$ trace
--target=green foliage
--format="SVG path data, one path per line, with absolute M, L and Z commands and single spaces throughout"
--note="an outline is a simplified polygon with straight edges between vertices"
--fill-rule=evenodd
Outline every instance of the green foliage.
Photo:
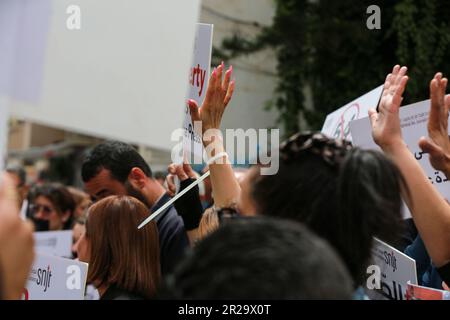
M 269 106 L 278 110 L 280 123 L 285 127 L 287 134 L 304 129 L 299 127 L 298 117 L 302 112 L 311 129 L 320 129 L 327 114 L 364 93 L 383 83 L 386 75 L 395 63 L 406 64 L 409 68 L 410 81 L 404 103 L 410 103 L 428 98 L 428 83 L 436 71 L 450 72 L 450 24 L 447 19 L 450 13 L 450 2 L 446 0 L 425 0 L 373 1 L 327 0 L 312 1 L 304 0 L 275 0 L 277 10 L 271 27 L 264 28 L 256 38 L 248 40 L 237 33 L 224 41 L 221 48 L 215 48 L 214 55 L 222 59 L 230 59 L 243 54 L 248 55 L 265 48 L 273 48 L 277 56 L 278 82 L 274 98 Z M 369 15 L 365 11 L 370 4 L 377 4 L 381 9 L 381 30 L 370 30 L 365 26 Z M 313 94 L 314 110 L 306 110 L 304 102 L 303 88 L 307 85 L 311 87 Z

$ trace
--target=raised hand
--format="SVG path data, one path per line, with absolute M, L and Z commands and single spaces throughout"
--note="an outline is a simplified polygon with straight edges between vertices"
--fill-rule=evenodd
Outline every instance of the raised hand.
M 406 76 L 407 68 L 396 65 L 391 72 L 386 78 L 382 95 L 379 106 L 379 111 L 372 109 L 369 110 L 369 116 L 372 127 L 372 133 L 374 140 L 384 151 L 388 151 L 393 148 L 399 145 L 404 144 L 401 131 L 399 113 L 399 109 L 403 98 L 402 96 L 408 80 L 408 76 Z
M 224 79 L 222 80 L 223 73 L 225 67 L 223 61 L 222 64 L 215 68 L 210 77 L 205 99 L 200 109 L 195 100 L 189 100 L 188 103 L 193 121 L 202 121 L 203 134 L 207 129 L 220 129 L 221 120 L 225 109 L 231 99 L 234 91 L 235 81 L 230 79 L 233 70 L 231 66 L 225 73 Z
M 445 94 L 448 81 L 446 78 L 443 78 L 442 73 L 437 73 L 430 83 L 430 91 L 431 105 L 428 122 L 428 130 L 429 138 L 422 137 L 419 141 L 420 148 L 425 152 L 429 154 L 430 163 L 436 170 L 440 170 L 446 174 L 447 178 L 450 177 L 450 143 L 448 133 L 448 120 L 450 104 L 450 95 Z
M 196 176 L 191 166 L 187 163 L 179 164 L 175 164 L 173 163 L 168 166 L 168 171 L 169 173 L 166 178 L 166 181 L 168 189 L 168 194 L 173 197 L 176 193 L 176 187 L 174 179 L 176 175 L 181 182 L 182 182 L 188 179 L 196 179 Z

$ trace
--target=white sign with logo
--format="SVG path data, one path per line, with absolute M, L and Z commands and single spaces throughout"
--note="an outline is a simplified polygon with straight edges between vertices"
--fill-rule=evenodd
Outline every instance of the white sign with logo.
M 446 177 L 443 173 L 436 170 L 430 164 L 428 154 L 424 154 L 421 150 L 418 144 L 419 139 L 423 136 L 428 136 L 427 125 L 430 106 L 430 100 L 426 100 L 400 108 L 400 117 L 402 133 L 403 138 L 409 149 L 414 155 L 427 175 L 430 181 L 440 192 L 447 200 L 450 200 L 450 184 Z M 372 139 L 371 126 L 369 119 L 365 119 L 355 120 L 350 123 L 350 130 L 353 137 L 353 145 L 366 149 L 381 150 Z
M 207 24 L 197 24 L 194 47 L 193 61 L 190 70 L 189 83 L 188 98 L 196 101 L 200 108 L 205 98 L 210 74 L 210 70 L 212 47 L 213 25 Z M 193 125 L 189 109 L 186 105 L 185 110 L 183 144 L 183 153 L 188 159 L 190 163 L 201 163 L 203 152 L 203 145 L 200 130 L 195 131 Z
M 370 298 L 376 300 L 406 300 L 406 293 L 408 281 L 409 282 L 417 285 L 417 279 L 416 264 L 415 260 L 382 241 L 378 239 L 374 238 L 374 244 L 372 254 L 372 264 L 379 267 L 381 272 L 381 287 L 377 290 L 367 290 L 367 293 Z
M 36 232 L 34 233 L 35 245 L 35 251 L 46 254 L 70 258 L 72 255 L 71 249 L 73 240 L 73 234 L 71 230 L 65 230 L 63 231 L 50 231 Z
M 354 120 L 368 117 L 368 110 L 371 108 L 376 108 L 380 99 L 383 89 L 383 84 L 371 91 L 333 112 L 328 115 L 322 128 L 321 132 L 335 139 L 344 139 L 352 141 L 352 136 L 349 129 L 349 123 Z
M 38 253 L 33 263 L 31 271 L 23 295 L 23 300 L 84 300 L 88 268 L 88 264 L 74 260 Z
M 112 139 L 169 151 L 175 144 L 170 135 L 181 126 L 183 119 L 182 107 L 186 97 L 186 73 L 192 60 L 192 47 L 200 6 L 200 0 L 181 1 L 177 0 L 154 1 L 142 0 L 125 1 L 121 0 L 44 0 L 34 1 L 0 0 L 0 94 L 11 98 L 9 105 L 13 116 L 40 124 L 101 138 Z M 70 28 L 74 20 L 80 20 L 80 30 Z M 67 8 L 80 7 L 75 13 Z M 107 115 L 107 121 L 101 120 L 103 115 Z

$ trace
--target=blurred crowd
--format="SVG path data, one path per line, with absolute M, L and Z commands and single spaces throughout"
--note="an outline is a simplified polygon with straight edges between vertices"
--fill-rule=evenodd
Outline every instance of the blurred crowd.
M 73 230 L 72 257 L 89 264 L 87 282 L 95 287 L 102 299 L 366 299 L 367 268 L 371 261 L 375 236 L 416 260 L 419 285 L 448 291 L 450 281 L 450 206 L 436 190 L 404 142 L 401 133 L 399 110 L 408 79 L 406 67 L 395 66 L 387 76 L 379 107 L 369 112 L 373 138 L 383 151 L 362 150 L 345 141 L 333 139 L 317 132 L 299 132 L 283 142 L 280 148 L 280 167 L 276 175 L 260 175 L 261 163 L 246 169 L 235 169 L 230 163 L 219 132 L 203 142 L 210 160 L 201 172 L 195 172 L 188 163 L 169 165 L 166 173 L 155 173 L 134 148 L 126 143 L 110 141 L 95 146 L 84 160 L 81 173 L 85 190 L 53 183 L 27 186 L 24 171 L 17 167 L 8 168 L 2 178 L 0 192 L 0 294 L 3 299 L 19 299 L 34 257 L 33 232 L 44 231 Z M 428 126 L 429 134 L 418 143 L 430 155 L 431 166 L 450 177 L 450 143 L 448 135 L 448 114 L 450 98 L 446 93 L 447 79 L 439 72 L 430 82 L 431 107 Z M 222 117 L 233 93 L 232 69 L 225 70 L 223 63 L 212 71 L 204 103 L 200 106 L 190 99 L 189 106 L 193 120 L 201 121 L 204 129 L 220 129 Z M 137 226 L 208 171 L 210 175 L 139 230 Z M 402 201 L 408 205 L 413 218 L 404 220 L 402 214 Z

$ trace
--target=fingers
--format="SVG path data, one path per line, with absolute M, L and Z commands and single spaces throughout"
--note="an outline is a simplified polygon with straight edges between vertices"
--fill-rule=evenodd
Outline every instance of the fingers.
M 443 149 L 436 144 L 432 141 L 431 140 L 424 137 L 421 137 L 419 141 L 419 146 L 424 152 L 429 154 L 431 158 L 435 158 L 442 157 L 444 153 L 443 154 Z
M 230 84 L 228 88 L 228 90 L 224 99 L 224 106 L 226 107 L 230 101 L 232 97 L 234 90 L 235 86 L 235 82 L 233 79 Z
M 450 94 L 448 95 L 446 95 L 445 98 L 444 104 L 445 104 L 447 115 L 448 117 L 448 112 L 450 109 Z
M 233 70 L 233 68 L 231 65 L 230 68 L 226 71 L 223 84 L 222 87 L 223 92 L 226 93 L 228 90 L 229 84 L 230 86 L 230 81 Z
M 192 168 L 189 163 L 185 162 L 184 164 L 183 162 L 183 170 L 187 175 L 188 177 L 192 179 L 196 179 L 196 176 L 194 170 Z
M 199 109 L 198 105 L 196 101 L 192 99 L 188 100 L 188 105 L 191 115 L 192 121 L 201 121 Z
M 183 181 L 191 177 L 195 177 L 195 174 L 194 174 L 192 169 L 189 164 L 185 162 L 183 165 L 179 165 L 173 163 L 168 166 L 168 170 L 169 174 L 174 175 L 175 175 L 181 180 L 179 181 Z M 184 169 L 186 168 L 187 170 Z
M 222 62 L 217 68 L 217 77 L 216 86 L 218 87 L 222 87 L 222 78 L 224 67 L 224 63 L 222 60 Z
M 168 193 L 172 198 L 175 195 L 176 191 L 176 187 L 174 179 L 174 175 L 172 174 L 168 174 L 166 178 L 167 187 L 168 191 Z
M 448 82 L 448 79 L 446 78 L 442 78 L 442 80 L 440 82 L 440 92 L 443 98 L 445 95 Z
M 429 128 L 435 127 L 443 121 L 447 121 L 448 113 L 450 102 L 449 98 L 445 94 L 448 83 L 448 79 L 443 77 L 442 73 L 438 72 L 435 76 L 430 83 L 430 91 L 431 107 L 429 119 Z
M 404 67 L 401 67 L 397 75 L 396 80 L 396 84 L 395 82 L 396 87 L 400 85 L 401 82 L 403 77 L 406 75 L 407 71 L 408 70 L 406 66 L 402 66 Z
M 408 79 L 409 79 L 408 76 L 402 76 L 394 94 L 393 99 L 392 107 L 391 112 L 395 112 L 398 111 L 399 108 L 403 99 L 403 97 L 402 96 L 405 90 Z
M 179 181 L 183 181 L 189 178 L 185 171 L 184 172 L 183 165 L 177 165 L 176 168 L 176 173 L 177 177 L 181 180 Z
M 436 75 L 435 78 L 432 79 L 430 83 L 430 96 L 432 107 L 437 107 L 437 104 L 439 100 L 438 90 L 439 80 L 436 79 Z
M 385 97 L 390 94 L 389 93 L 391 85 L 392 74 L 390 72 L 386 77 L 383 89 L 382 97 Z
M 389 79 L 389 83 L 388 92 L 389 94 L 393 95 L 395 91 L 395 88 L 397 81 L 398 74 L 400 70 L 400 66 L 399 65 L 395 65 L 392 71 L 392 73 Z
M 376 110 L 371 108 L 371 110 L 370 108 L 368 112 L 369 114 L 369 118 L 372 128 L 373 130 L 375 126 L 378 118 L 378 112 L 377 114 Z
M 214 94 L 216 90 L 217 74 L 217 70 L 215 67 L 212 73 L 208 82 L 207 93 L 206 91 L 205 99 L 203 103 L 204 106 L 209 106 L 213 98 Z

